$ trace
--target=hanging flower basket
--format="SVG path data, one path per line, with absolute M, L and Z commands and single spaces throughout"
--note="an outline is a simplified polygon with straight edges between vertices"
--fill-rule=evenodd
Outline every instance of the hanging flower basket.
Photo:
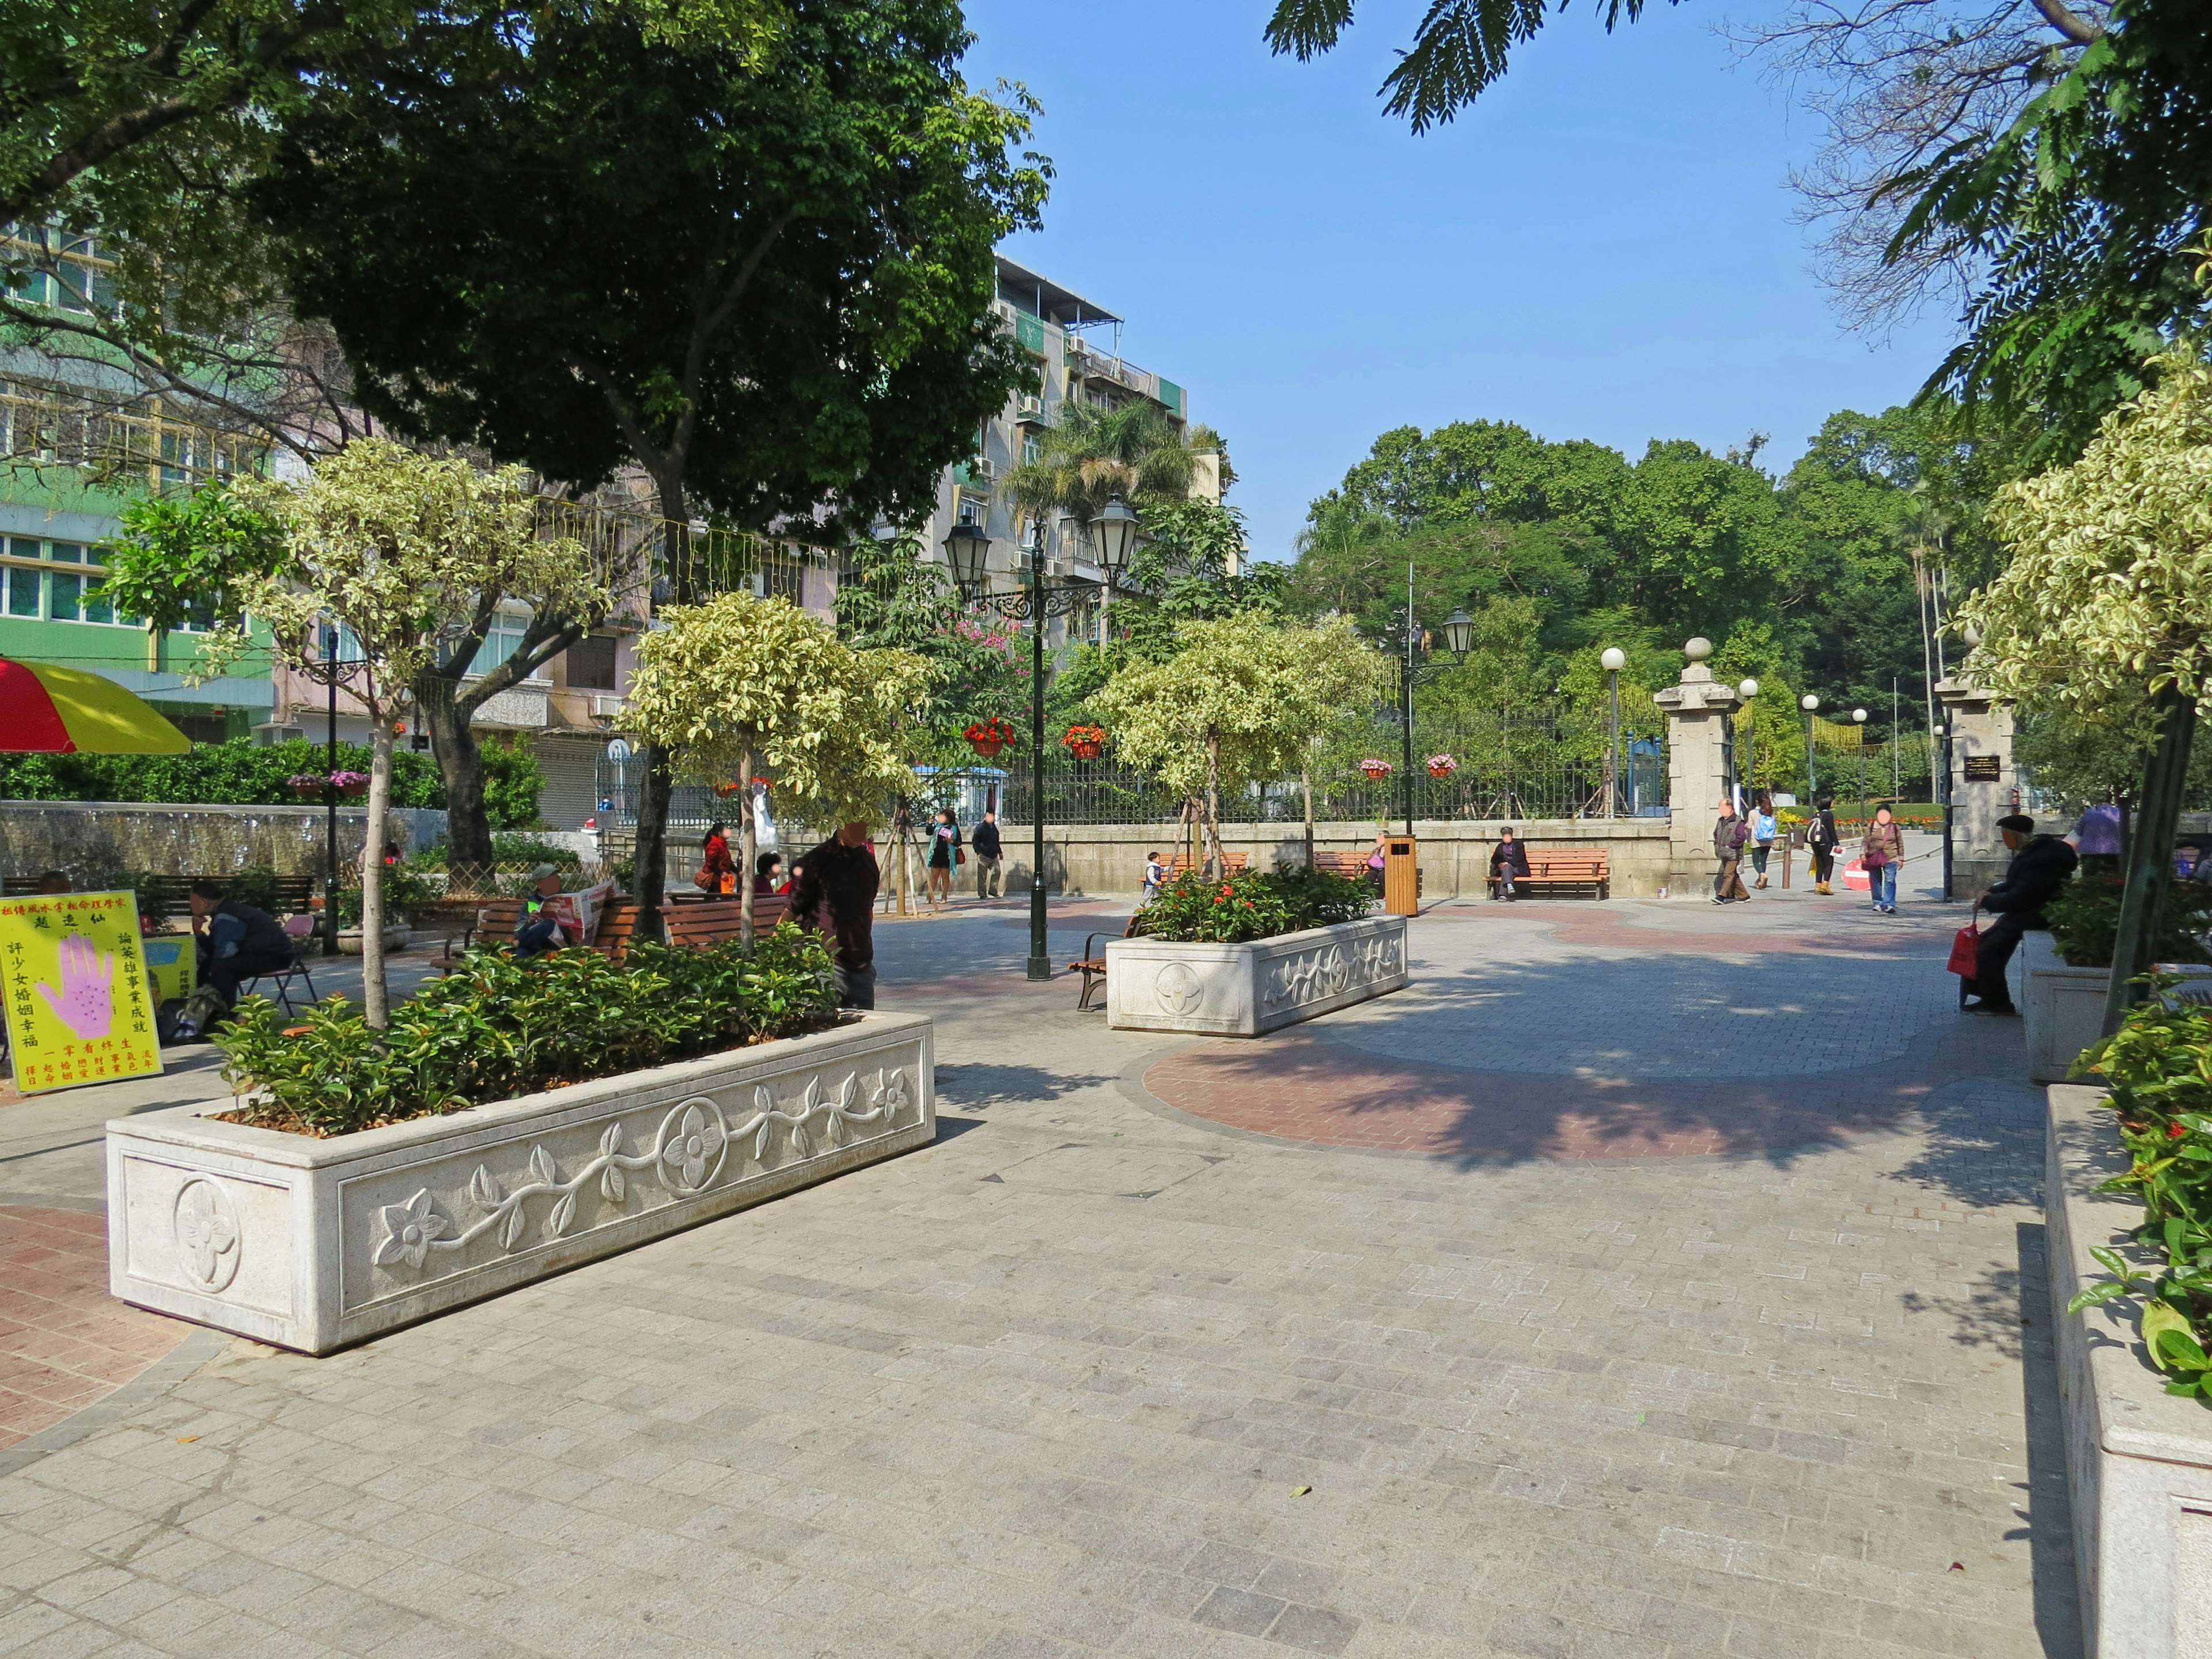
M 965 729 L 964 735 L 980 757 L 988 760 L 996 758 L 1004 748 L 1014 741 L 1015 732 L 1011 724 L 1000 717 L 993 717 L 988 720 L 971 724 Z
M 714 785 L 714 789 L 718 797 L 726 799 L 738 793 L 744 789 L 744 786 L 734 781 L 723 781 Z
M 327 787 L 327 780 L 325 775 L 303 773 L 292 775 L 287 779 L 287 786 L 304 799 L 319 799 Z
M 1427 772 L 1432 778 L 1441 780 L 1448 777 L 1458 769 L 1455 757 L 1448 753 L 1439 753 L 1428 757 L 1426 763 Z
M 343 798 L 351 799 L 365 796 L 371 781 L 367 774 L 350 770 L 340 770 L 331 775 L 330 782 Z
M 1371 781 L 1378 781 L 1389 775 L 1395 769 L 1389 762 L 1376 757 L 1368 757 L 1358 762 L 1358 769 Z
M 1102 755 L 1106 738 L 1103 727 L 1094 725 L 1076 724 L 1070 726 L 1063 736 L 1062 743 L 1076 757 L 1087 760 L 1097 759 Z

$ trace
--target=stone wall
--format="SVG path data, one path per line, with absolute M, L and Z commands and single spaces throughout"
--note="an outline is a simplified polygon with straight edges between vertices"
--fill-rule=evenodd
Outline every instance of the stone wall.
M 0 801 L 0 876 L 27 876 L 56 867 L 81 878 L 127 872 L 168 875 L 225 875 L 249 866 L 266 866 L 283 875 L 320 875 L 325 858 L 325 809 L 319 807 L 52 801 Z M 389 814 L 389 833 L 403 851 L 431 845 L 445 835 L 446 812 L 429 809 L 395 809 Z M 339 855 L 348 868 L 356 865 L 368 822 L 365 811 L 339 811 Z
M 1157 849 L 1165 860 L 1187 848 L 1183 825 L 1048 825 L 1045 865 L 1049 891 L 1069 896 L 1133 896 L 1139 891 L 1146 853 Z M 1611 850 L 1612 891 L 1616 897 L 1653 896 L 1670 881 L 1671 854 L 1668 819 L 1512 821 L 1516 836 L 1533 848 L 1605 846 Z M 1415 821 L 1424 897 L 1480 896 L 1485 892 L 1489 860 L 1504 821 Z M 1224 824 L 1221 836 L 1225 851 L 1248 853 L 1251 869 L 1303 864 L 1304 856 L 1304 826 L 1294 823 Z M 1007 892 L 1028 891 L 1033 860 L 1031 830 L 1025 825 L 1001 824 Z M 1314 843 L 1317 852 L 1370 851 L 1377 827 L 1370 823 L 1317 823 Z M 961 870 L 957 885 L 972 892 L 973 863 Z

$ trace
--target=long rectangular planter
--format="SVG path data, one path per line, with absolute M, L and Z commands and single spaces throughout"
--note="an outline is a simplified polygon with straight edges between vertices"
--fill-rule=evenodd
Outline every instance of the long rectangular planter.
M 318 1354 L 609 1255 L 930 1142 L 934 1137 L 933 1026 L 925 1016 L 874 1014 L 831 1030 L 326 1139 L 215 1120 L 221 1100 L 112 1121 L 106 1127 L 111 1290 L 119 1299 L 287 1347 Z
M 2097 1188 L 2130 1163 L 2099 1089 L 2062 1085 L 2048 1089 L 2045 1205 L 2050 1272 L 2079 1589 L 2087 1659 L 2204 1659 L 2212 1655 L 2212 1413 L 2196 1401 L 2169 1396 L 2142 1350 L 2132 1299 L 2068 1315 L 2065 1304 L 2084 1285 L 2105 1275 L 2088 1251 L 2104 1245 L 2149 1266 L 2150 1256 L 2125 1241 L 2143 1215 L 2138 1200 Z
M 1144 938 L 1112 941 L 1106 946 L 1108 1023 L 1114 1028 L 1253 1036 L 1394 991 L 1409 983 L 1404 916 L 1376 917 L 1235 945 L 1173 943 Z
M 2110 973 L 2109 968 L 2072 968 L 2058 954 L 2051 934 L 2033 931 L 2023 935 L 2021 952 L 2025 966 L 2021 1010 L 2032 1080 L 2047 1085 L 2064 1082 L 2081 1052 L 2100 1040 Z M 2169 969 L 2191 981 L 2212 980 L 2212 965 L 2178 964 Z

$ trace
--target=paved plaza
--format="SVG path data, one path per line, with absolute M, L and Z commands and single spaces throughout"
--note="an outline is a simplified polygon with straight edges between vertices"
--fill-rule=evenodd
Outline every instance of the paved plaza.
M 2039 1106 L 2010 1023 L 1961 1019 L 1943 961 L 1959 911 L 1776 892 L 1724 910 L 1696 901 L 1438 904 L 1413 925 L 1411 989 L 1250 1042 L 1115 1032 L 1076 1009 L 1073 979 L 1025 983 L 1026 913 L 1018 902 L 879 927 L 885 1006 L 939 1019 L 941 1133 L 934 1146 L 320 1360 L 219 1336 L 105 1301 L 99 1122 L 114 1112 L 222 1092 L 204 1058 L 160 1080 L 0 1106 L 0 1382 L 23 1407 L 1 1437 L 0 1654 L 489 1659 L 598 1655 L 887 1656 L 2071 1656 L 2079 1651 L 2042 1276 Z M 1127 907 L 1055 904 L 1060 961 Z

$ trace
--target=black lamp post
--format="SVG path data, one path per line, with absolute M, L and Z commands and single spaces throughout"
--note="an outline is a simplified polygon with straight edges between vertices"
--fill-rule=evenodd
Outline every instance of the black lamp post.
M 1817 786 L 1814 765 L 1814 712 L 1820 706 L 1820 697 L 1808 692 L 1800 698 L 1800 706 L 1806 716 L 1808 786 L 1807 803 L 1808 809 L 1817 805 Z
M 1050 583 L 1045 575 L 1043 537 L 1039 533 L 1028 540 L 1023 586 L 1014 593 L 991 594 L 987 556 L 991 539 L 980 525 L 955 524 L 944 543 L 956 580 L 964 597 L 1008 619 L 1032 623 L 1031 743 L 1033 858 L 1028 979 L 1042 981 L 1051 976 L 1047 921 L 1044 817 L 1044 635 L 1048 617 L 1068 613 L 1093 590 L 1090 582 Z M 1109 501 L 1089 526 L 1106 594 L 1112 592 L 1134 546 L 1139 517 L 1118 495 Z
M 1420 660 L 1425 642 L 1413 617 L 1413 566 L 1409 561 L 1407 600 L 1403 623 L 1403 658 L 1400 691 L 1400 708 L 1403 750 L 1401 798 L 1406 836 L 1413 835 L 1414 778 L 1413 690 L 1417 683 L 1462 663 L 1472 647 L 1474 623 L 1464 609 L 1456 609 L 1442 626 L 1445 644 L 1453 659 L 1449 663 Z
M 333 624 L 324 629 L 327 689 L 326 770 L 325 787 L 326 841 L 325 911 L 322 954 L 329 958 L 339 955 L 337 789 L 334 780 L 337 767 L 337 704 L 340 633 Z

